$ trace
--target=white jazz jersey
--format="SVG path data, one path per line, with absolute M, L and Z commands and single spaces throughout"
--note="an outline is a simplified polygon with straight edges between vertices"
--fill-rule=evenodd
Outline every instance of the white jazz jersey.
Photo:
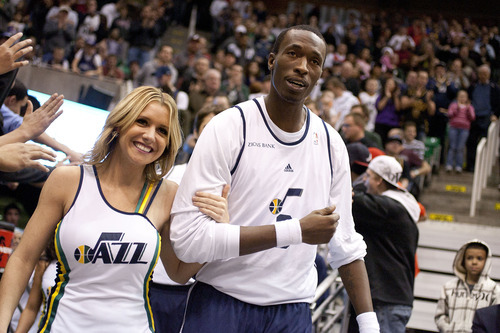
M 55 234 L 55 244 L 59 267 L 55 285 L 51 290 L 45 315 L 42 319 L 39 332 L 154 332 L 154 325 L 148 297 L 148 288 L 151 274 L 159 256 L 160 237 L 154 226 L 144 215 L 119 211 L 110 205 L 103 195 L 94 168 L 90 166 L 82 166 L 80 184 L 74 201 L 69 211 L 58 225 Z
M 197 275 L 197 280 L 210 284 L 220 291 L 251 304 L 268 305 L 298 302 L 312 302 L 317 284 L 317 274 L 314 265 L 316 246 L 304 244 L 272 249 L 239 257 L 239 226 L 251 226 L 268 225 L 292 218 L 301 218 L 314 211 L 336 203 L 340 219 L 338 228 L 330 243 L 329 262 L 335 268 L 364 257 L 366 246 L 360 235 L 355 232 L 351 210 L 351 191 L 348 155 L 344 144 L 337 132 L 304 107 L 306 120 L 302 129 L 295 133 L 288 133 L 279 129 L 269 118 L 263 98 L 258 98 L 238 105 L 220 114 L 210 121 L 198 141 L 174 201 L 171 237 L 175 250 L 180 259 L 189 262 L 208 262 Z M 220 194 L 225 183 L 232 185 L 228 200 L 231 224 L 217 223 L 201 213 L 191 204 L 191 196 L 198 190 Z

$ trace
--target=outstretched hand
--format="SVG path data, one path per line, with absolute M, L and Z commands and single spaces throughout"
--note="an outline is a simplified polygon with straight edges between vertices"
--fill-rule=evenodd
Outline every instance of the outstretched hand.
M 22 33 L 18 33 L 8 38 L 4 43 L 0 45 L 0 75 L 29 64 L 28 60 L 20 61 L 15 61 L 25 55 L 33 50 L 32 44 L 32 40 L 29 39 L 16 43 L 23 35 Z
M 58 109 L 62 106 L 64 97 L 63 95 L 59 95 L 55 93 L 39 108 L 34 113 L 32 103 L 28 100 L 27 110 L 20 128 L 27 132 L 29 137 L 33 138 L 37 137 L 43 133 L 52 123 L 56 119 L 61 115 L 63 111 Z
M 26 168 L 35 168 L 48 173 L 49 169 L 36 160 L 41 159 L 52 161 L 55 161 L 55 154 L 49 150 L 45 149 L 38 145 L 19 143 L 13 143 L 11 144 L 7 144 L 0 147 L 0 170 L 6 172 L 14 172 Z
M 227 199 L 230 189 L 230 185 L 226 184 L 223 188 L 221 196 L 216 195 L 204 192 L 196 192 L 192 200 L 194 206 L 198 207 L 201 212 L 209 216 L 217 222 L 222 223 L 229 223 L 230 219 L 228 209 Z
M 316 210 L 301 219 L 300 222 L 302 233 L 302 239 L 303 243 L 314 244 L 321 244 L 328 243 L 333 236 L 336 230 L 340 216 L 336 213 L 333 213 L 337 206 L 333 205 L 322 209 Z

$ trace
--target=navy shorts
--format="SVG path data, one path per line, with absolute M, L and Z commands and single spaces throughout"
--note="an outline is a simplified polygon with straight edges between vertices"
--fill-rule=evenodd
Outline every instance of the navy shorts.
M 178 333 L 181 327 L 184 314 L 187 297 L 190 285 L 164 285 L 151 282 L 150 285 L 150 303 L 153 314 L 156 333 Z
M 206 284 L 198 281 L 193 286 L 188 297 L 188 302 L 182 330 L 182 333 L 208 332 L 243 333 L 275 333 L 279 332 L 288 333 L 312 333 L 311 313 L 309 303 L 294 303 L 266 306 L 260 306 L 247 303 L 225 294 Z

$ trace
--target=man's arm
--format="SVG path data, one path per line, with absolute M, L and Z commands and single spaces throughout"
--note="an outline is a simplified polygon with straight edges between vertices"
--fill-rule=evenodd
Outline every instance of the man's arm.
M 336 232 L 329 243 L 329 250 L 328 261 L 333 268 L 337 268 L 353 305 L 356 311 L 358 324 L 362 333 L 373 332 L 379 332 L 379 326 L 373 308 L 368 277 L 363 259 L 366 254 L 366 245 L 360 234 L 355 231 L 352 213 L 352 198 L 345 193 L 351 193 L 351 181 L 350 174 L 349 159 L 346 148 L 337 132 L 330 132 L 331 143 L 332 165 L 334 172 L 332 185 L 330 191 L 330 197 L 331 203 L 337 204 L 337 211 L 340 215 L 340 221 Z
M 25 142 L 34 138 L 40 135 L 49 127 L 51 123 L 61 115 L 63 111 L 59 110 L 63 102 L 64 96 L 56 93 L 51 96 L 40 108 L 33 112 L 33 108 L 32 104 L 29 100 L 26 113 L 20 126 L 16 129 L 0 137 L 0 146 L 11 143 Z
M 45 133 L 42 133 L 41 135 L 34 139 L 35 141 L 46 145 L 52 148 L 57 151 L 61 151 L 65 153 L 68 157 L 71 162 L 81 162 L 83 159 L 82 154 L 81 154 L 70 149 L 70 148 L 51 137 Z
M 357 315 L 366 312 L 372 312 L 373 310 L 372 302 L 367 271 L 363 260 L 357 260 L 338 268 L 338 270 L 345 288 L 348 294 L 350 301 L 353 305 Z
M 301 243 L 302 241 L 317 244 L 331 238 L 335 231 L 338 215 L 333 213 L 333 208 L 326 208 L 313 212 L 300 220 L 294 219 L 280 222 L 274 225 L 248 226 L 244 227 L 234 224 L 225 224 L 217 223 L 201 212 L 192 204 L 192 197 L 196 191 L 201 191 L 214 194 L 220 194 L 224 186 L 231 183 L 231 169 L 235 164 L 243 143 L 242 134 L 242 121 L 239 112 L 228 110 L 217 116 L 209 123 L 198 140 L 184 176 L 176 195 L 172 210 L 172 220 L 170 234 L 174 250 L 179 259 L 185 262 L 209 262 L 219 259 L 226 259 L 275 247 Z M 277 236 L 276 228 L 280 229 Z
M 55 154 L 52 152 L 37 145 L 20 143 L 13 143 L 11 144 L 7 144 L 0 147 L 0 171 L 7 172 L 15 172 L 27 168 L 35 168 L 49 173 L 49 169 L 36 160 L 41 159 L 52 161 L 55 161 Z

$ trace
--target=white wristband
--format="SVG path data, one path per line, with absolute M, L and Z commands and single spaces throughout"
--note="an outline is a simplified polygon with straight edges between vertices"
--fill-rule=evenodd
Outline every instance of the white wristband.
M 376 333 L 380 332 L 380 329 L 376 314 L 375 312 L 364 312 L 366 313 L 362 313 L 356 317 L 357 322 L 359 327 L 359 332 L 362 333 Z
M 277 247 L 282 247 L 294 244 L 302 244 L 302 233 L 299 219 L 293 217 L 293 219 L 277 222 L 273 225 L 275 225 Z

